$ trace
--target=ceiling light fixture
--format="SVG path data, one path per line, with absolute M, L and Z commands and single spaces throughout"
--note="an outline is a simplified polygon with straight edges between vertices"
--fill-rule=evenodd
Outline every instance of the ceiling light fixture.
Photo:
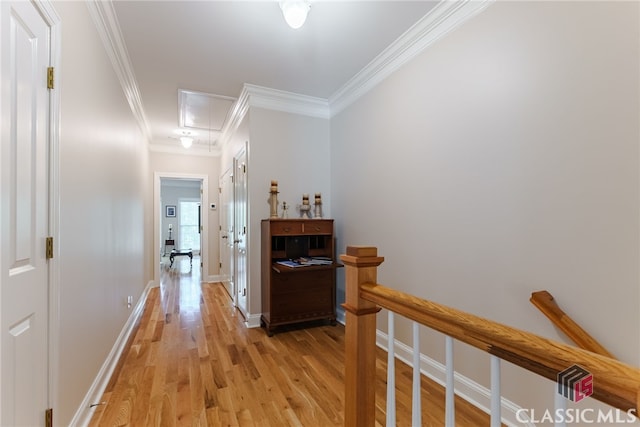
M 186 149 L 187 149 L 191 146 L 193 142 L 193 138 L 185 136 L 181 136 L 180 139 L 182 146 Z
M 300 28 L 304 23 L 310 8 L 310 4 L 308 0 L 280 0 L 279 4 L 286 22 L 291 28 L 296 29 Z

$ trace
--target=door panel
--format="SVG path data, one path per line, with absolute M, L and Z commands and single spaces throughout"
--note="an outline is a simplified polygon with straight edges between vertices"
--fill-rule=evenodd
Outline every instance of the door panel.
M 237 291 L 236 304 L 242 313 L 246 316 L 247 312 L 247 281 L 248 277 L 247 262 L 247 233 L 248 229 L 247 210 L 248 203 L 247 174 L 247 158 L 245 149 L 235 158 L 234 191 L 235 234 L 234 245 L 235 271 L 236 287 Z
M 0 290 L 1 369 L 0 374 L 2 400 L 0 425 L 43 425 L 48 404 L 48 329 L 49 325 L 48 298 L 49 277 L 45 249 L 48 230 L 48 173 L 49 94 L 46 86 L 50 49 L 49 28 L 32 2 L 0 2 L 0 28 L 2 76 L 1 97 L 2 106 L 1 155 L 2 184 L 1 230 L 2 240 Z
M 234 230 L 233 226 L 234 222 L 233 207 L 234 207 L 233 198 L 233 168 L 231 168 L 220 178 L 220 241 L 219 245 L 220 249 L 220 274 L 222 277 L 222 282 L 235 303 L 236 297 L 234 273 L 234 257 L 233 248 Z

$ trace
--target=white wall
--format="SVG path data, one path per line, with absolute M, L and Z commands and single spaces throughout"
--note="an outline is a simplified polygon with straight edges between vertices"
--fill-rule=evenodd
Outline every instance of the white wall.
M 149 160 L 148 191 L 153 195 L 154 174 L 166 174 L 170 176 L 182 175 L 189 176 L 196 175 L 208 177 L 208 203 L 218 203 L 218 180 L 220 173 L 220 161 L 218 157 L 200 156 L 173 154 L 160 152 L 149 152 Z M 219 210 L 210 210 L 205 205 L 202 210 L 207 209 L 208 223 L 208 265 L 209 271 L 203 272 L 203 280 L 207 280 L 207 277 L 219 274 Z M 156 207 L 152 199 L 148 207 L 152 213 Z M 164 219 L 164 205 L 162 213 Z
M 323 198 L 324 217 L 331 217 L 329 134 L 329 120 L 251 107 L 250 123 L 249 172 L 249 238 L 250 270 L 248 310 L 252 314 L 261 313 L 260 226 L 260 220 L 269 218 L 270 208 L 268 201 L 271 180 L 278 180 L 279 202 L 285 201 L 290 204 L 289 217 L 300 216 L 294 206 L 301 204 L 303 192 L 310 194 L 312 205 L 314 193 L 321 193 Z
M 54 414 L 56 425 L 68 425 L 90 387 L 130 314 L 125 298 L 130 295 L 137 301 L 151 277 L 151 270 L 145 267 L 145 234 L 144 221 L 148 214 L 145 208 L 148 174 L 148 162 L 146 145 L 88 13 L 84 2 L 56 2 L 54 6 L 62 20 L 62 61 L 58 75 L 61 94 L 60 159 L 60 249 L 59 253 L 60 285 L 58 339 L 52 343 L 59 353 L 59 364 L 53 367 L 58 378 Z
M 556 339 L 565 340 L 528 301 L 531 291 L 548 289 L 567 313 L 623 361 L 636 365 L 640 362 L 639 255 L 639 101 L 638 2 L 498 2 L 421 54 L 331 121 L 332 208 L 342 251 L 345 245 L 375 245 L 386 259 L 379 270 L 380 282 L 410 293 Z M 507 396 L 526 406 L 530 383 L 507 366 L 505 378 Z M 488 385 L 486 359 L 461 355 L 457 370 Z M 410 332 L 400 331 L 399 338 L 410 344 Z

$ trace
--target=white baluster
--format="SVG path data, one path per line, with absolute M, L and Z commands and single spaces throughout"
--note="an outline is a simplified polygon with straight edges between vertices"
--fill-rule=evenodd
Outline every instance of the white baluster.
M 446 385 L 445 394 L 445 427 L 455 427 L 455 416 L 454 369 L 453 344 L 453 338 L 446 335 L 445 340 Z
M 419 325 L 417 322 L 413 322 L 413 385 L 412 408 L 412 427 L 421 427 L 421 388 L 420 365 L 420 355 L 419 332 Z
M 555 405 L 555 410 L 554 415 L 560 409 L 562 413 L 566 413 L 567 404 L 567 400 L 562 394 L 558 393 L 558 384 L 554 383 Z M 558 419 L 555 423 L 555 427 L 566 427 L 566 423 L 563 417 L 558 417 Z
M 497 356 L 491 355 L 491 421 L 490 423 L 491 427 L 501 427 L 501 401 L 500 378 L 500 360 Z
M 388 349 L 387 372 L 387 393 L 386 416 L 386 427 L 396 427 L 396 410 L 395 387 L 395 350 L 394 327 L 394 313 L 390 310 L 388 313 Z

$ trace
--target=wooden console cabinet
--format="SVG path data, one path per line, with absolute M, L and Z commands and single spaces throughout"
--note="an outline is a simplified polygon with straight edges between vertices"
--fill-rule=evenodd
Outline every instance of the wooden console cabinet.
M 261 262 L 262 322 L 269 336 L 273 336 L 273 330 L 281 325 L 321 319 L 325 319 L 335 325 L 336 319 L 336 290 L 335 269 L 342 265 L 335 262 L 334 244 L 333 219 L 269 219 L 261 222 Z M 279 264 L 278 261 L 296 260 L 302 257 L 321 257 L 329 259 L 332 263 L 325 265 L 308 265 L 293 267 Z

